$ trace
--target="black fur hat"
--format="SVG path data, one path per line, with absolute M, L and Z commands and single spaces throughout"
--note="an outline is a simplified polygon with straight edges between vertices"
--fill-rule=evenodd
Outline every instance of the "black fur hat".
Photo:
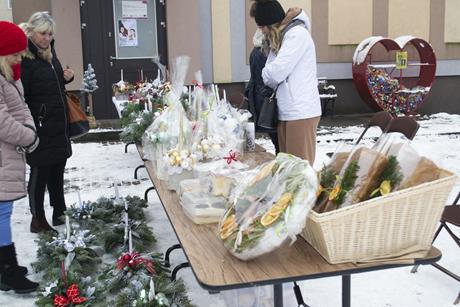
M 251 8 L 251 16 L 254 17 L 255 21 L 258 26 L 266 26 L 275 24 L 282 21 L 285 17 L 285 13 L 284 10 L 279 2 L 275 0 L 255 0 Z

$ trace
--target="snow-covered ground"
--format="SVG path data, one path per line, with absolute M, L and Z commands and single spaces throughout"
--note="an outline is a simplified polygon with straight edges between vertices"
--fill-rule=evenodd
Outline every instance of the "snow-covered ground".
M 132 179 L 134 168 L 142 163 L 134 146 L 130 146 L 127 154 L 124 153 L 124 143 L 87 143 L 73 145 L 74 156 L 68 161 L 65 178 L 66 199 L 68 205 L 77 201 L 76 189 L 80 189 L 83 200 L 95 200 L 101 196 L 114 196 L 113 182 L 117 181 L 123 184 L 118 188 L 121 195 L 136 195 L 143 197 L 144 190 L 151 186 L 145 170 L 139 170 L 139 180 Z M 454 306 L 453 302 L 460 290 L 459 283 L 431 266 L 422 266 L 417 274 L 411 274 L 409 267 L 353 275 L 351 297 L 353 306 L 403 307 L 408 306 Z M 443 113 L 419 120 L 421 128 L 413 142 L 414 147 L 422 154 L 432 159 L 440 166 L 460 175 L 460 115 L 451 115 Z M 195 304 L 200 307 L 271 306 L 271 287 L 266 287 L 222 292 L 212 295 L 200 288 L 190 269 L 182 269 L 178 275 L 186 281 L 190 296 Z M 20 263 L 29 266 L 36 258 L 36 235 L 29 232 L 30 215 L 26 198 L 15 203 L 13 217 L 13 235 Z M 305 302 L 313 307 L 341 306 L 341 281 L 340 276 L 300 282 Z M 177 241 L 156 194 L 152 191 L 149 195 L 149 224 L 152 228 L 158 241 L 156 249 L 163 252 Z M 355 139 L 364 129 L 360 126 L 327 128 L 320 127 L 318 134 L 317 160 L 314 167 L 319 168 L 327 159 L 325 153 L 334 151 L 338 143 L 332 140 L 343 139 Z M 459 248 L 443 230 L 434 245 L 444 253 L 440 263 L 460 275 Z M 0 306 L 25 307 L 34 305 L 34 295 L 18 295 L 10 291 L 0 293 Z M 284 285 L 284 305 L 288 307 L 297 306 L 292 288 L 292 282 Z M 178 264 L 186 260 L 179 250 L 172 253 L 172 263 Z M 370 129 L 364 142 L 372 143 L 372 136 L 379 136 L 379 129 Z M 272 150 L 269 140 L 259 139 L 258 143 Z M 450 203 L 460 187 L 458 182 L 449 198 Z M 51 209 L 46 205 L 49 221 L 51 216 Z M 456 234 L 460 236 L 460 229 L 453 227 Z M 30 274 L 30 278 L 36 280 L 37 276 Z M 63 230 L 61 225 L 58 230 Z

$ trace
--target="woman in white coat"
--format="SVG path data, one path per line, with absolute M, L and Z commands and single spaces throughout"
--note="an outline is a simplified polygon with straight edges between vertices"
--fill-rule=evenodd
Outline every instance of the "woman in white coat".
M 316 150 L 316 131 L 321 115 L 321 107 L 317 83 L 316 57 L 315 46 L 310 33 L 310 23 L 306 14 L 300 8 L 289 9 L 286 14 L 279 2 L 275 0 L 256 0 L 252 7 L 251 11 L 258 26 L 264 33 L 267 39 L 270 51 L 262 75 L 265 85 L 277 90 L 276 94 L 278 106 L 278 115 L 279 123 L 277 127 L 280 151 L 292 154 L 309 161 L 313 166 Z

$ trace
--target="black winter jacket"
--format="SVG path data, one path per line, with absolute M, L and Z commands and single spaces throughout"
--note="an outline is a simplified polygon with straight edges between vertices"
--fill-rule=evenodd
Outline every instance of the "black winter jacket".
M 21 79 L 24 89 L 24 97 L 33 117 L 40 141 L 38 147 L 33 153 L 27 154 L 27 163 L 31 166 L 43 166 L 61 163 L 71 156 L 72 153 L 70 139 L 68 134 L 67 111 L 67 106 L 65 92 L 65 84 L 67 83 L 63 77 L 63 69 L 56 55 L 54 48 L 54 40 L 52 43 L 52 50 L 53 58 L 51 64 L 38 56 L 38 49 L 29 39 L 28 46 L 34 58 L 24 58 L 21 67 Z
M 265 65 L 267 58 L 262 51 L 260 47 L 254 47 L 251 52 L 249 60 L 250 70 L 250 79 L 248 84 L 245 90 L 245 95 L 248 101 L 249 110 L 253 116 L 253 121 L 257 124 L 258 116 L 260 113 L 265 98 L 271 95 L 273 90 L 263 84 L 262 71 Z M 274 130 L 263 128 L 256 125 L 256 131 L 261 132 L 269 132 L 267 133 L 276 132 Z

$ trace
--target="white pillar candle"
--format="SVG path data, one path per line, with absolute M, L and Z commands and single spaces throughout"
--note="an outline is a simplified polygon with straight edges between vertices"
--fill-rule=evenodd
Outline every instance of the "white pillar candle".
M 157 78 L 160 82 L 161 80 L 161 71 L 159 68 L 157 71 Z
M 223 99 L 226 103 L 227 99 L 226 96 L 226 92 L 227 91 L 223 90 Z
M 141 80 L 139 81 L 143 81 L 144 80 L 143 69 L 142 67 L 141 70 Z
M 121 69 L 121 81 L 123 81 L 123 69 Z

